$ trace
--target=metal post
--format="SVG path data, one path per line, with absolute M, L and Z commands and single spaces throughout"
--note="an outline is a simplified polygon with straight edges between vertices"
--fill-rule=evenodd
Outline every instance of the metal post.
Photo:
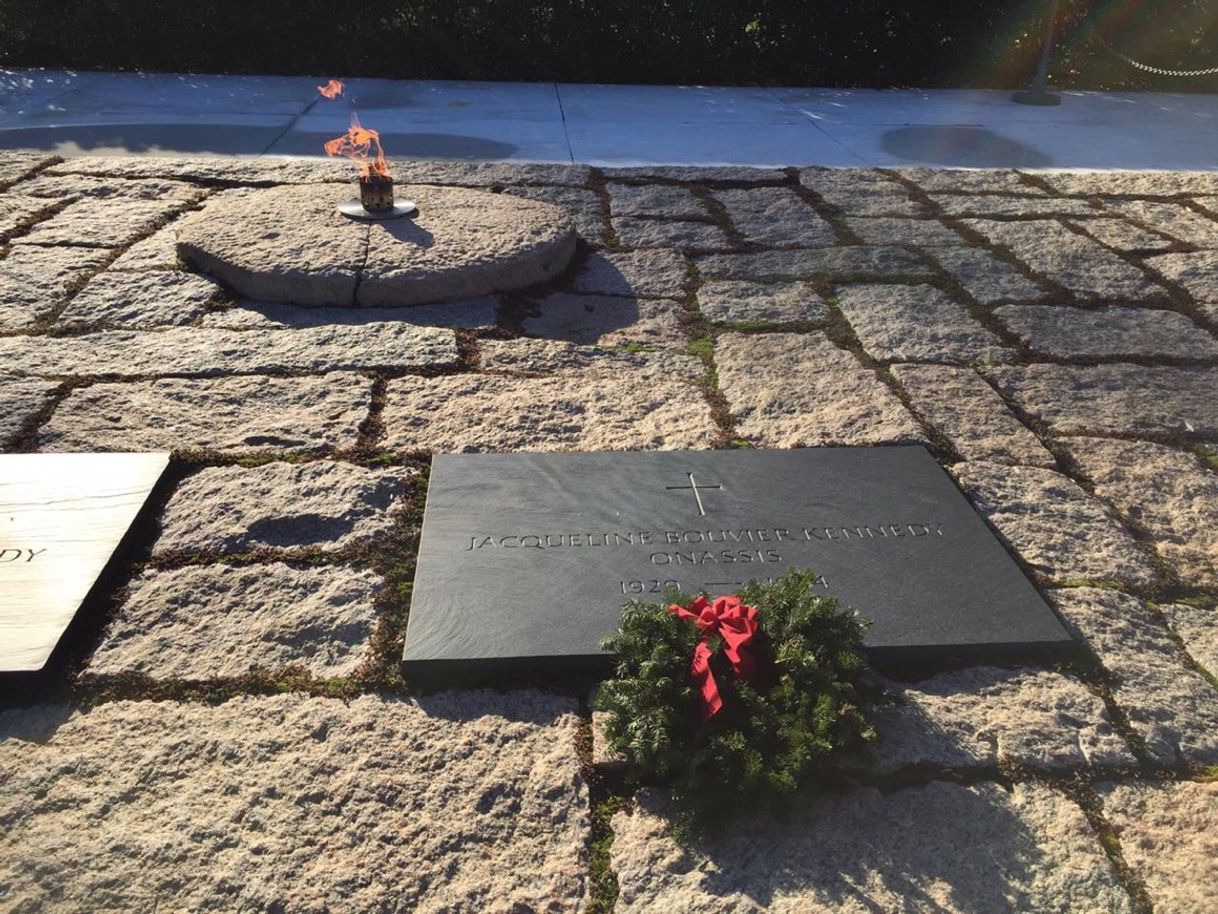
M 1030 86 L 1027 90 L 1012 94 L 1012 101 L 1024 104 L 1044 106 L 1055 106 L 1061 104 L 1061 97 L 1047 90 L 1047 77 L 1054 36 L 1054 29 L 1060 0 L 1052 0 L 1043 46 L 1036 73 Z

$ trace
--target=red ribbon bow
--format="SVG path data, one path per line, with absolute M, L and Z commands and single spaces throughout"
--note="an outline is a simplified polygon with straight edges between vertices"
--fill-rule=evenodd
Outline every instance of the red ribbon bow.
M 737 595 L 715 598 L 712 604 L 705 596 L 698 596 L 688 609 L 675 604 L 669 606 L 668 611 L 684 619 L 691 620 L 705 633 L 695 648 L 691 666 L 691 673 L 701 692 L 700 719 L 705 723 L 722 708 L 724 702 L 710 666 L 711 650 L 707 641 L 714 635 L 719 635 L 724 641 L 724 654 L 728 659 L 737 678 L 747 683 L 752 681 L 756 671 L 756 661 L 747 646 L 758 630 L 755 608 L 742 603 Z

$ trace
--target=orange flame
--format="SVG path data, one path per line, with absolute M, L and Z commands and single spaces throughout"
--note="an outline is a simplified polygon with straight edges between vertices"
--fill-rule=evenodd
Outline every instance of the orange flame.
M 336 79 L 330 79 L 326 85 L 317 87 L 320 94 L 327 99 L 332 99 L 343 94 L 344 84 L 340 81 Z
M 363 127 L 360 123 L 357 115 L 352 114 L 350 127 L 346 134 L 324 143 L 326 154 L 330 156 L 344 156 L 353 160 L 360 168 L 361 178 L 376 175 L 384 177 L 391 177 L 380 141 L 379 132 Z

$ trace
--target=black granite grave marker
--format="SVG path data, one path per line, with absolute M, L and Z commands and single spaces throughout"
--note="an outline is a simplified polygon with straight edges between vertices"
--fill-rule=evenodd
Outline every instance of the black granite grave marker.
M 604 670 L 599 640 L 615 631 L 622 603 L 636 596 L 661 601 L 667 587 L 714 594 L 732 593 L 748 580 L 779 576 L 787 567 L 813 568 L 822 578 L 820 585 L 873 621 L 866 643 L 875 662 L 936 663 L 951 658 L 978 662 L 1043 657 L 1073 645 L 1063 626 L 943 470 L 922 447 L 906 446 L 757 451 L 564 454 L 440 455 L 433 462 L 403 660 L 409 675 L 515 671 Z

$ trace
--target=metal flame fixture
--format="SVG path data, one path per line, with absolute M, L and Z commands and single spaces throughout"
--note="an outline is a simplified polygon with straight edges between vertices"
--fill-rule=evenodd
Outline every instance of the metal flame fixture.
M 417 214 L 417 205 L 412 201 L 407 200 L 395 204 L 393 179 L 389 176 L 373 172 L 359 177 L 358 181 L 360 193 L 360 200 L 351 200 L 338 205 L 339 212 L 352 219 L 374 221 L 394 219 Z

